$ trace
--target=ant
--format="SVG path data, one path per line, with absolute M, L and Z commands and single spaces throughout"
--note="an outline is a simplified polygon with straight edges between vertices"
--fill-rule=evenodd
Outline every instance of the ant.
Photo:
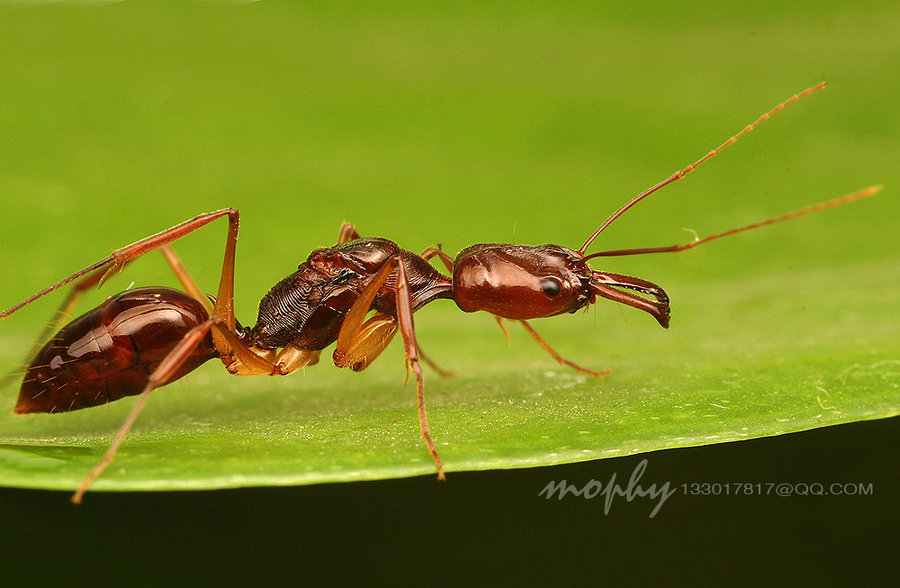
M 601 257 L 682 251 L 710 241 L 867 197 L 881 189 L 874 187 L 764 221 L 672 246 L 615 250 L 586 254 L 591 243 L 613 222 L 645 197 L 680 179 L 784 107 L 826 86 L 823 82 L 784 101 L 699 160 L 631 199 L 608 217 L 577 251 L 556 245 L 480 244 L 463 249 L 454 259 L 436 245 L 417 255 L 384 238 L 361 238 L 352 224 L 342 225 L 336 246 L 314 250 L 296 271 L 277 283 L 261 300 L 256 324 L 250 329 L 239 324 L 234 315 L 234 265 L 239 223 L 238 211 L 230 208 L 204 214 L 127 246 L 52 285 L 0 314 L 1 319 L 64 285 L 75 283 L 57 318 L 68 314 L 83 291 L 104 281 L 139 256 L 160 248 L 185 291 L 158 286 L 133 289 L 108 297 L 104 303 L 62 327 L 34 355 L 21 386 L 15 413 L 64 412 L 99 405 L 130 395 L 140 395 L 103 458 L 84 479 L 71 499 L 76 503 L 111 461 L 153 390 L 181 378 L 212 358 L 219 358 L 232 375 L 287 375 L 317 362 L 323 349 L 336 342 L 333 361 L 339 367 L 362 371 L 385 349 L 399 330 L 403 342 L 407 368 L 415 374 L 420 431 L 442 480 L 445 470 L 429 432 L 420 359 L 427 361 L 417 345 L 413 314 L 425 305 L 439 299 L 452 299 L 463 312 L 488 311 L 506 331 L 501 319 L 517 321 L 557 362 L 596 377 L 610 372 L 589 370 L 559 355 L 531 326 L 528 320 L 575 312 L 604 298 L 646 311 L 665 329 L 670 321 L 669 297 L 661 287 L 643 279 L 591 269 L 587 261 Z M 222 272 L 216 297 L 205 296 L 189 276 L 169 244 L 223 216 L 229 220 Z M 444 275 L 429 263 L 436 256 L 451 275 Z M 59 326 L 61 317 L 46 330 L 37 345 Z

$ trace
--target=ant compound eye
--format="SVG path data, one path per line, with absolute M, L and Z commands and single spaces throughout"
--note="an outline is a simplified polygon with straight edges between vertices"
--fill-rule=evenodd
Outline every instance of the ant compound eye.
M 562 287 L 560 281 L 555 278 L 544 278 L 540 283 L 542 291 L 549 297 L 554 297 L 558 296 L 561 292 Z

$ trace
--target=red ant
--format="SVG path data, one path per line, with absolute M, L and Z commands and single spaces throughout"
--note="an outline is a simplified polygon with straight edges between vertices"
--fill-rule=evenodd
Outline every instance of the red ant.
M 414 312 L 434 300 L 451 299 L 465 312 L 488 311 L 498 319 L 519 320 L 532 337 L 559 362 L 596 377 L 609 372 L 589 370 L 561 357 L 531 327 L 527 320 L 574 312 L 596 302 L 598 296 L 646 311 L 667 329 L 670 315 L 668 294 L 657 285 L 638 278 L 590 269 L 587 261 L 598 257 L 681 251 L 709 241 L 866 197 L 881 189 L 873 187 L 785 215 L 674 246 L 605 251 L 586 255 L 588 247 L 606 227 L 637 203 L 664 186 L 678 180 L 784 107 L 825 86 L 824 82 L 787 99 L 708 154 L 627 202 L 606 219 L 577 251 L 556 245 L 479 244 L 466 248 L 454 259 L 435 246 L 417 255 L 384 238 L 361 238 L 351 224 L 343 224 L 336 246 L 313 251 L 297 271 L 277 283 L 260 301 L 258 318 L 252 329 L 241 326 L 235 319 L 233 305 L 234 261 L 239 222 L 237 209 L 226 209 L 204 214 L 113 252 L 110 256 L 50 286 L 0 314 L 3 318 L 63 285 L 76 282 L 58 317 L 69 313 L 82 290 L 103 282 L 127 263 L 152 250 L 161 249 L 187 293 L 163 287 L 138 288 L 109 297 L 102 305 L 67 324 L 37 351 L 26 373 L 15 409 L 16 413 L 68 411 L 102 404 L 130 395 L 141 395 L 103 458 L 83 481 L 72 498 L 75 503 L 110 462 L 153 390 L 178 379 L 217 356 L 234 375 L 286 375 L 317 362 L 323 349 L 336 341 L 334 364 L 360 372 L 385 349 L 399 329 L 408 367 L 415 373 L 420 428 L 440 478 L 444 479 L 443 465 L 428 430 L 422 376 L 413 318 Z M 168 245 L 218 218 L 228 216 L 229 224 L 222 273 L 216 298 L 204 296 Z M 445 277 L 428 262 L 437 256 L 451 275 Z M 58 326 L 52 323 L 42 339 Z

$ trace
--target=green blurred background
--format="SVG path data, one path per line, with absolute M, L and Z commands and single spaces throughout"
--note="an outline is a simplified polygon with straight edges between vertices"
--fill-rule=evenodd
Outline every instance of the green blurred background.
M 638 207 L 604 235 L 603 248 L 669 244 L 685 240 L 684 226 L 705 234 L 792 210 L 876 183 L 887 186 L 876 198 L 747 237 L 743 242 L 685 254 L 616 260 L 609 270 L 638 275 L 664 285 L 676 301 L 736 296 L 755 283 L 775 284 L 799 269 L 865 305 L 868 288 L 883 292 L 900 276 L 896 236 L 900 180 L 900 6 L 896 2 L 516 3 L 395 4 L 258 2 L 80 3 L 0 3 L 0 264 L 4 307 L 128 242 L 202 212 L 235 205 L 243 217 L 238 259 L 238 316 L 251 323 L 260 296 L 315 248 L 333 243 L 341 221 L 353 221 L 364 235 L 386 236 L 415 251 L 439 241 L 451 253 L 478 241 L 553 242 L 575 247 L 622 201 L 699 157 L 773 105 L 822 79 L 829 87 L 785 111 L 699 170 Z M 794 553 L 771 564 L 774 570 L 804 571 L 815 579 L 834 577 L 807 538 L 836 535 L 873 538 L 898 516 L 895 501 L 687 501 L 663 522 L 644 523 L 644 511 L 604 517 L 598 505 L 542 502 L 534 496 L 549 479 L 628 476 L 634 462 L 611 460 L 570 469 L 458 476 L 459 481 L 438 491 L 422 480 L 207 494 L 91 496 L 91 504 L 72 512 L 61 494 L 3 490 L 0 496 L 8 555 L 27 561 L 15 536 L 27 531 L 28 549 L 70 563 L 80 559 L 53 538 L 96 541 L 115 564 L 86 552 L 93 570 L 153 571 L 169 560 L 180 574 L 224 552 L 266 562 L 254 571 L 297 578 L 324 573 L 326 554 L 361 562 L 362 574 L 453 580 L 455 560 L 478 567 L 482 579 L 499 569 L 483 562 L 499 544 L 500 569 L 518 557 L 594 567 L 594 579 L 604 579 L 621 553 L 686 561 L 709 551 L 721 559 L 707 570 L 741 574 L 752 568 L 741 554 Z M 846 476 L 881 482 L 880 496 L 898 497 L 894 455 L 882 449 L 898 432 L 894 421 L 853 425 L 853 433 L 749 442 L 734 455 L 712 448 L 655 454 L 650 464 L 685 480 L 749 473 L 752 483 L 779 473 L 804 480 L 836 476 L 834 462 L 858 463 Z M 572 320 L 542 329 L 570 355 L 627 335 L 634 350 L 651 327 L 612 308 L 584 321 L 572 340 Z M 213 291 L 219 269 L 224 228 L 207 229 L 179 243 L 178 251 L 199 283 Z M 504 348 L 489 317 L 464 317 L 446 303 L 417 315 L 423 331 L 455 328 Z M 47 305 L 18 314 L 3 323 L 2 357 L 15 361 L 49 311 Z M 160 259 L 141 260 L 117 285 L 172 283 Z M 859 327 L 881 343 L 897 332 L 897 293 L 883 301 L 884 320 Z M 519 336 L 508 366 L 546 360 Z M 483 351 L 477 343 L 444 363 L 465 365 Z M 788 280 L 785 298 L 822 296 Z M 382 369 L 394 376 L 400 356 L 395 348 Z M 691 463 L 716 463 L 712 470 L 685 473 Z M 343 562 L 333 578 L 355 572 Z M 878 562 L 875 541 L 864 552 Z

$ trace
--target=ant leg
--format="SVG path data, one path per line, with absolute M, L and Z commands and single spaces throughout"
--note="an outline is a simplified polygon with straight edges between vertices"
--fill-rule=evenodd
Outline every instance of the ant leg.
M 301 368 L 318 363 L 321 350 L 315 350 L 301 349 L 292 345 L 288 345 L 281 350 L 275 359 L 275 366 L 280 375 L 287 375 L 296 371 Z
M 447 370 L 442 368 L 426 355 L 419 343 L 418 345 L 419 358 L 442 378 L 450 378 L 455 376 L 455 372 L 451 370 Z
M 561 364 L 566 365 L 578 371 L 592 376 L 599 377 L 610 373 L 609 369 L 598 371 L 591 370 L 583 367 L 571 361 L 564 358 L 544 341 L 525 319 L 519 321 L 528 332 L 542 348 L 550 354 L 555 360 Z
M 207 215 L 203 215 L 167 231 L 172 232 L 186 225 L 193 225 L 185 234 L 217 218 L 227 214 L 229 218 L 228 230 L 220 280 L 214 306 L 211 310 L 211 317 L 221 321 L 225 327 L 212 330 L 213 343 L 228 371 L 235 375 L 267 375 L 286 374 L 300 367 L 314 363 L 318 356 L 307 355 L 305 364 L 295 355 L 288 356 L 285 351 L 275 360 L 284 359 L 279 366 L 264 356 L 267 352 L 250 348 L 236 335 L 236 321 L 234 313 L 234 275 L 236 246 L 239 229 L 239 217 L 237 209 L 225 209 Z M 134 256 L 140 255 L 157 247 L 164 247 L 163 252 L 183 286 L 194 296 L 205 302 L 206 298 L 195 284 L 172 251 L 166 246 L 180 235 L 173 237 L 161 237 L 157 235 L 132 245 L 129 249 L 146 242 L 145 249 Z
M 351 343 L 345 348 L 339 345 L 334 354 L 334 362 L 337 367 L 349 368 L 353 371 L 362 371 L 378 357 L 390 343 L 397 330 L 397 319 L 387 314 L 377 314 L 363 323 L 356 331 Z M 442 369 L 419 349 L 420 358 L 441 377 L 448 378 L 455 374 L 451 371 Z
M 25 359 L 26 366 L 52 333 L 56 332 L 63 322 L 71 318 L 71 314 L 85 291 L 98 284 L 107 272 L 107 268 L 101 267 L 75 281 L 68 294 L 52 318 L 44 328 L 30 349 Z M 212 313 L 212 306 L 209 300 L 199 289 L 182 264 L 172 248 L 168 245 L 162 245 L 160 249 L 178 279 L 186 291 L 193 297 L 205 305 L 208 312 Z M 12 372 L 0 379 L 0 387 L 4 387 L 12 380 L 18 377 L 18 373 Z
M 397 260 L 398 274 L 396 288 L 397 310 L 401 334 L 403 339 L 408 368 L 412 369 L 416 377 L 417 401 L 420 423 L 421 434 L 424 439 L 436 465 L 439 480 L 445 480 L 442 462 L 429 433 L 424 396 L 424 381 L 422 371 L 418 361 L 418 353 L 413 316 L 413 312 L 408 279 L 404 264 L 400 258 L 394 258 Z
M 398 323 L 395 317 L 385 314 L 377 314 L 368 320 L 353 331 L 352 337 L 345 346 L 339 344 L 333 355 L 335 366 L 343 368 L 349 368 L 353 371 L 362 371 L 380 355 L 392 340 L 397 331 Z
M 25 359 L 26 366 L 52 333 L 55 333 L 63 322 L 71 318 L 71 314 L 83 294 L 102 280 L 108 269 L 101 267 L 77 280 L 72 287 L 53 317 L 44 328 L 30 349 Z M 208 312 L 212 312 L 212 306 L 208 298 L 204 296 L 191 278 L 175 253 L 169 245 L 163 245 L 160 249 L 185 290 L 206 306 Z M 0 387 L 6 386 L 9 382 L 18 377 L 19 373 L 11 372 L 0 379 Z
M 121 270 L 123 266 L 132 260 L 148 252 L 168 244 L 196 230 L 214 220 L 223 216 L 228 215 L 231 221 L 230 230 L 233 224 L 236 232 L 238 214 L 236 209 L 224 209 L 219 211 L 203 214 L 166 230 L 114 251 L 111 255 L 67 277 L 0 313 L 0 318 L 5 318 L 23 307 L 63 286 L 102 269 L 101 276 L 98 281 L 101 286 L 114 272 Z
M 215 306 L 210 305 L 208 297 L 204 295 L 183 266 L 172 248 L 168 244 L 160 246 L 163 254 L 182 285 L 193 297 L 204 303 L 210 313 L 211 317 L 224 323 L 224 328 L 216 328 L 212 330 L 213 343 L 228 371 L 234 375 L 285 375 L 305 365 L 316 363 L 319 354 L 306 356 L 306 363 L 302 363 L 296 354 L 290 356 L 287 348 L 271 362 L 266 350 L 251 349 L 235 333 L 236 322 L 233 309 L 235 251 L 239 226 L 238 212 L 232 208 L 218 213 L 229 214 L 229 226 L 222 271 Z
M 236 245 L 239 228 L 239 217 L 237 209 L 227 209 L 210 214 L 220 216 L 229 215 L 228 232 L 219 285 L 211 315 L 213 319 L 220 320 L 223 326 L 212 330 L 213 343 L 228 371 L 234 375 L 283 375 L 317 361 L 318 355 L 308 355 L 303 364 L 296 355 L 291 355 L 285 350 L 275 360 L 276 364 L 268 358 L 268 351 L 251 348 L 237 336 L 234 309 L 234 278 Z M 184 282 L 193 283 L 186 271 L 182 273 L 173 264 L 173 268 L 187 289 L 191 287 Z M 284 360 L 278 365 L 279 359 Z
M 396 268 L 397 255 L 386 262 L 351 307 L 344 319 L 338 337 L 333 359 L 337 367 L 349 367 L 355 371 L 362 370 L 384 350 L 396 331 L 397 319 L 389 315 L 379 314 L 366 321 L 365 317 L 369 311 L 380 288 Z
M 71 318 L 71 314 L 84 292 L 97 284 L 105 273 L 105 269 L 101 268 L 84 276 L 73 285 L 69 293 L 51 319 L 43 329 L 31 347 L 24 361 L 24 365 L 28 366 L 35 355 L 53 333 L 55 333 L 63 322 Z M 11 371 L 0 380 L 0 388 L 4 387 L 21 376 L 21 372 Z
M 79 486 L 71 499 L 73 503 L 80 503 L 84 494 L 90 486 L 113 460 L 126 435 L 133 425 L 148 399 L 151 392 L 155 389 L 166 384 L 202 341 L 210 330 L 222 328 L 222 321 L 215 317 L 209 319 L 190 330 L 165 358 L 150 376 L 146 385 L 104 456 L 95 466 Z
M 335 365 L 357 369 L 353 362 L 355 357 L 363 357 L 364 361 L 371 362 L 386 346 L 388 341 L 378 336 L 389 330 L 392 337 L 398 325 L 404 342 L 407 366 L 416 376 L 417 402 L 421 434 L 436 465 L 439 480 L 445 479 L 443 466 L 429 432 L 425 407 L 423 375 L 419 363 L 419 356 L 415 335 L 412 305 L 407 274 L 400 255 L 395 255 L 385 263 L 348 312 L 341 327 L 334 356 Z M 396 299 L 398 318 L 380 314 L 367 321 L 363 322 L 379 290 L 395 270 L 397 274 Z M 370 344 L 357 347 L 357 341 L 371 340 Z M 349 354 L 355 349 L 357 350 L 354 357 Z
M 421 257 L 427 261 L 436 256 L 440 258 L 447 270 L 452 274 L 455 259 L 443 251 L 440 244 L 437 245 L 429 247 L 422 252 Z
M 511 346 L 511 340 L 509 332 L 506 327 L 503 323 L 503 318 L 495 315 L 494 319 L 495 318 L 499 327 L 500 327 L 504 334 L 507 346 Z
M 222 321 L 224 328 L 217 328 L 212 331 L 213 343 L 228 371 L 235 375 L 286 375 L 304 366 L 316 364 L 320 353 L 288 346 L 275 357 L 270 357 L 269 350 L 254 349 L 250 347 L 236 335 L 236 320 L 234 314 L 234 276 L 236 245 L 239 228 L 239 217 L 236 209 L 226 209 L 209 215 L 221 216 L 228 214 L 229 224 L 221 275 L 214 307 L 209 308 L 209 299 L 204 296 L 182 265 L 172 249 L 166 244 L 158 245 L 183 286 L 189 293 L 207 306 L 212 317 Z M 352 226 L 348 224 L 349 232 L 354 233 Z
M 157 388 L 166 384 L 202 341 L 208 332 L 218 333 L 230 343 L 244 371 L 239 374 L 275 375 L 279 372 L 278 368 L 270 362 L 254 353 L 241 342 L 236 334 L 228 330 L 223 320 L 217 317 L 211 317 L 189 331 L 164 359 L 153 373 L 149 377 L 148 382 L 103 458 L 92 470 L 80 485 L 72 498 L 72 502 L 79 503 L 88 488 L 112 461 L 115 455 L 146 403 L 150 393 Z M 316 359 L 319 352 L 310 352 Z
M 228 209 L 229 219 L 228 233 L 226 239 L 226 245 L 221 274 L 213 312 L 213 316 L 219 318 L 224 321 L 228 332 L 235 333 L 236 323 L 234 312 L 234 276 L 235 254 L 239 225 L 238 211 L 234 209 Z M 221 335 L 217 336 L 218 330 L 213 332 L 214 346 L 224 355 L 228 355 L 231 351 L 230 347 Z
M 172 247 L 168 245 L 164 245 L 160 249 L 177 278 L 186 292 L 203 304 L 210 316 L 213 311 L 213 307 L 208 297 L 199 288 L 186 270 Z
M 427 261 L 436 256 L 440 258 L 447 270 L 452 274 L 453 270 L 454 259 L 443 251 L 440 244 L 426 248 L 420 256 Z M 424 362 L 439 375 L 444 378 L 454 377 L 454 371 L 443 369 L 426 355 L 419 344 L 419 357 Z
M 67 277 L 1 313 L 0 318 L 4 318 L 41 297 L 71 282 L 88 275 L 93 276 L 95 272 L 102 272 L 98 282 L 102 284 L 113 273 L 119 270 L 130 261 L 153 250 L 163 247 L 211 222 L 216 219 L 228 215 L 229 225 L 223 264 L 216 301 L 212 314 L 223 321 L 229 333 L 234 334 L 236 323 L 234 315 L 234 271 L 235 251 L 239 226 L 238 210 L 229 208 L 201 215 L 161 232 L 114 251 L 111 255 Z M 273 373 L 274 365 L 257 355 L 234 336 L 230 338 L 224 335 L 225 330 L 215 328 L 213 335 L 215 347 L 224 358 L 235 356 L 247 369 L 239 373 Z M 244 368 L 234 367 L 233 373 Z M 268 366 L 267 371 L 263 369 L 263 364 Z
M 217 317 L 212 317 L 190 330 L 163 360 L 157 368 L 149 377 L 146 385 L 104 456 L 95 466 L 82 482 L 72 497 L 72 503 L 80 503 L 84 494 L 90 486 L 113 460 L 118 450 L 146 403 L 152 391 L 166 384 L 190 356 L 210 331 L 219 332 L 236 346 L 241 343 L 233 332 L 227 331 L 223 321 Z M 274 367 L 263 359 L 253 354 L 248 349 L 247 353 L 256 359 L 255 365 L 261 369 L 260 373 L 272 373 Z M 247 363 L 254 363 L 248 357 Z
M 340 244 L 355 240 L 360 238 L 360 235 L 357 233 L 353 224 L 345 222 L 342 225 L 339 233 L 338 244 Z
M 282 371 L 282 367 L 277 364 L 278 359 L 271 350 L 263 350 L 249 347 L 232 331 L 226 328 L 217 328 L 212 331 L 214 345 L 219 351 L 220 349 L 215 343 L 217 338 L 223 341 L 223 345 L 227 345 L 228 351 L 226 355 L 220 351 L 222 361 L 227 371 L 233 375 L 285 375 L 291 371 Z

